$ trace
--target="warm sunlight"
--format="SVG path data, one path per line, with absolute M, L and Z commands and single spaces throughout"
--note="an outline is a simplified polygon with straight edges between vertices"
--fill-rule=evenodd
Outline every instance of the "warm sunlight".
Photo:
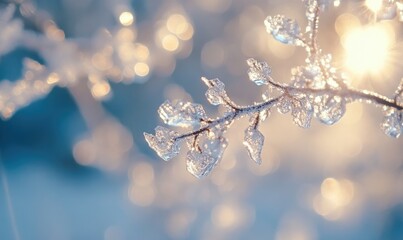
M 393 32 L 390 32 L 389 29 L 379 25 L 370 25 L 372 26 L 361 27 L 353 29 L 345 34 L 342 44 L 346 52 L 345 63 L 348 68 L 356 73 L 379 73 L 385 66 L 389 56 L 389 50 L 393 42 Z
M 371 11 L 376 13 L 377 12 L 381 9 L 382 5 L 382 0 L 366 0 L 365 3 L 365 4 Z

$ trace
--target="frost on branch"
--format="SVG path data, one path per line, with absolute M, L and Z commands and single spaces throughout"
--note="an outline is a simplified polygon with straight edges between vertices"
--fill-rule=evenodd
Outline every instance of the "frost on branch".
M 171 126 L 187 127 L 194 126 L 198 126 L 202 120 L 206 118 L 206 114 L 204 110 L 202 105 L 193 103 L 187 102 L 178 101 L 174 104 L 168 100 L 162 104 L 158 110 L 161 119 L 167 124 Z
M 205 95 L 208 101 L 213 105 L 223 105 L 228 109 L 220 117 L 208 117 L 200 104 L 186 103 L 180 101 L 174 104 L 170 102 L 163 103 L 158 111 L 162 120 L 169 125 L 185 128 L 183 133 L 170 133 L 166 128 L 158 127 L 156 136 L 145 133 L 146 139 L 150 146 L 165 160 L 170 159 L 178 153 L 178 145 L 182 139 L 186 140 L 189 150 L 187 154 L 187 170 L 198 178 L 208 175 L 219 162 L 228 143 L 224 136 L 227 130 L 235 120 L 245 117 L 250 117 L 249 125 L 244 132 L 243 144 L 251 160 L 258 164 L 262 162 L 261 156 L 265 139 L 263 134 L 258 128 L 261 123 L 268 118 L 272 108 L 276 108 L 282 114 L 290 113 L 296 126 L 306 129 L 310 127 L 314 117 L 323 124 L 330 125 L 336 124 L 345 115 L 347 104 L 356 101 L 383 107 L 385 116 L 381 128 L 387 135 L 396 138 L 403 132 L 403 78 L 392 99 L 373 92 L 355 89 L 348 85 L 343 73 L 333 66 L 331 54 L 324 54 L 317 44 L 319 14 L 331 5 L 336 5 L 336 1 L 316 0 L 305 0 L 307 24 L 305 33 L 301 32 L 299 25 L 293 20 L 280 15 L 266 17 L 264 23 L 269 34 L 282 43 L 302 47 L 306 52 L 306 58 L 304 63 L 291 69 L 291 78 L 289 83 L 280 83 L 271 77 L 272 70 L 266 62 L 261 62 L 251 58 L 246 61 L 249 68 L 247 73 L 249 80 L 266 89 L 260 101 L 248 106 L 241 106 L 233 102 L 225 90 L 224 83 L 217 78 L 211 79 L 201 78 L 208 88 Z

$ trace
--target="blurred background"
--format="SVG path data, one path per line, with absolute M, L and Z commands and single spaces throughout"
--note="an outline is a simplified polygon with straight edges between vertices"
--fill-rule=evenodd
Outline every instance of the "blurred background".
M 114 240 L 137 239 L 275 239 L 279 240 L 348 239 L 403 239 L 403 160 L 402 139 L 392 139 L 383 134 L 379 126 L 383 118 L 381 109 L 361 103 L 350 104 L 344 117 L 334 126 L 325 126 L 314 120 L 310 129 L 304 130 L 294 125 L 291 117 L 274 111 L 261 127 L 266 139 L 263 151 L 263 164 L 259 166 L 249 159 L 243 145 L 243 131 L 247 126 L 247 120 L 237 121 L 227 133 L 229 145 L 219 166 L 206 178 L 198 180 L 186 171 L 185 151 L 168 163 L 158 158 L 144 140 L 143 132 L 154 132 L 154 127 L 161 124 L 156 109 L 167 99 L 186 99 L 203 104 L 210 116 L 218 116 L 218 110 L 208 104 L 204 96 L 205 88 L 199 77 L 218 77 L 225 83 L 228 94 L 239 104 L 249 104 L 260 100 L 265 89 L 257 87 L 247 79 L 246 59 L 251 57 L 268 62 L 277 81 L 289 82 L 292 67 L 304 64 L 305 50 L 279 43 L 266 33 L 263 21 L 269 15 L 283 14 L 298 21 L 303 30 L 306 24 L 304 6 L 300 0 L 146 0 L 56 0 L 17 0 L 10 8 L 9 1 L 1 1 L 0 78 L 0 239 L 97 239 Z M 398 17 L 375 23 L 376 1 L 349 1 L 335 2 L 321 16 L 318 42 L 325 52 L 332 53 L 335 66 L 345 71 L 352 86 L 392 96 L 403 75 L 403 29 Z

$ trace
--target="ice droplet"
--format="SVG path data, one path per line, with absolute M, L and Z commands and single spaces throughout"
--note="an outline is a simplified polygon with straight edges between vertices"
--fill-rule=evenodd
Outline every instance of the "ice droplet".
M 346 105 L 344 99 L 339 96 L 327 96 L 327 95 L 322 97 L 321 102 L 319 103 L 317 116 L 322 123 L 329 125 L 331 125 L 339 121 L 344 114 L 346 109 Z
M 389 20 L 395 18 L 397 14 L 398 9 L 397 8 L 397 4 L 394 3 L 394 1 L 383 1 L 381 9 L 376 13 L 376 16 L 377 20 Z
M 187 170 L 193 175 L 198 178 L 201 178 L 208 175 L 220 161 L 224 152 L 228 144 L 226 139 L 222 137 L 214 139 L 207 139 L 201 147 L 201 151 L 194 149 L 190 150 L 187 154 Z
M 206 115 L 202 105 L 193 103 L 187 102 L 178 101 L 174 104 L 167 100 L 159 107 L 158 112 L 162 120 L 167 124 L 172 126 L 187 127 L 192 126 L 196 126 L 200 123 L 201 119 L 205 119 Z
M 294 123 L 303 128 L 309 128 L 313 114 L 313 109 L 312 105 L 309 100 L 306 96 L 302 96 L 300 97 L 292 100 L 292 114 L 294 122 Z
M 271 68 L 269 66 L 266 62 L 259 62 L 256 60 L 252 58 L 251 58 L 247 60 L 247 63 L 250 68 L 249 67 L 248 73 L 249 79 L 259 86 L 262 85 L 266 85 L 268 84 L 268 80 L 267 80 L 270 76 L 271 72 Z
M 279 113 L 284 114 L 288 113 L 291 109 L 292 105 L 292 102 L 290 98 L 285 96 L 283 97 L 282 97 L 279 103 L 278 108 L 277 108 Z
M 269 16 L 265 19 L 264 23 L 266 27 L 267 32 L 271 34 L 277 40 L 285 44 L 297 44 L 298 40 L 300 37 L 300 28 L 298 24 L 295 20 L 289 19 L 282 15 L 277 15 L 275 16 Z
M 159 126 L 158 125 L 155 129 L 155 136 L 151 134 L 145 133 L 144 134 L 146 140 L 149 145 L 163 160 L 168 161 L 174 157 L 179 153 L 180 149 L 179 144 L 179 140 L 174 139 L 179 135 L 176 132 L 166 128 Z
M 245 135 L 243 143 L 245 147 L 246 147 L 250 158 L 258 164 L 260 165 L 262 163 L 261 154 L 264 142 L 264 137 L 262 133 L 256 129 L 252 127 L 248 127 L 245 131 Z
M 208 90 L 206 91 L 205 95 L 208 101 L 213 105 L 219 105 L 224 103 L 225 102 L 224 100 L 227 96 L 225 89 L 225 85 L 217 78 L 209 80 L 209 79 L 202 77 L 202 81 L 208 86 Z
M 402 132 L 403 128 L 403 111 L 400 111 L 393 108 L 387 108 L 385 111 L 384 121 L 381 125 L 381 127 L 385 134 L 389 136 L 394 138 L 398 138 Z

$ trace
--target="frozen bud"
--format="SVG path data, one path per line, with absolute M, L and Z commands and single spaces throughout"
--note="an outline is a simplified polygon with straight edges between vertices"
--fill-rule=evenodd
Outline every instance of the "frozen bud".
M 193 175 L 198 178 L 201 178 L 208 175 L 214 168 L 218 164 L 222 157 L 223 153 L 226 148 L 228 144 L 226 139 L 222 137 L 214 139 L 207 139 L 201 147 L 201 151 L 196 150 L 198 149 L 193 149 L 187 153 L 187 170 Z
M 159 107 L 158 112 L 162 120 L 167 124 L 172 126 L 187 127 L 192 126 L 196 126 L 200 124 L 201 120 L 206 118 L 205 112 L 203 108 L 200 104 L 195 104 L 190 102 L 186 102 L 178 101 L 175 104 L 167 100 Z
M 259 62 L 252 58 L 251 58 L 247 60 L 247 63 L 250 68 L 249 67 L 248 73 L 249 79 L 259 86 L 262 85 L 266 85 L 268 84 L 268 80 L 266 79 L 270 78 L 271 70 L 270 66 L 265 62 Z
M 213 105 L 219 105 L 225 103 L 225 98 L 226 100 L 227 96 L 225 89 L 225 85 L 217 78 L 209 80 L 209 79 L 202 77 L 202 81 L 208 86 L 208 90 L 206 91 L 205 95 L 208 101 Z
M 330 125 L 331 125 L 339 121 L 344 114 L 346 110 L 346 105 L 345 101 L 342 97 L 338 96 L 324 96 L 319 100 L 321 100 L 318 104 L 318 109 L 317 116 L 320 121 L 325 124 Z
M 169 129 L 159 126 L 158 125 L 155 129 L 155 136 L 151 134 L 145 133 L 144 134 L 146 140 L 149 145 L 163 160 L 167 161 L 171 159 L 176 156 L 179 152 L 180 149 L 179 144 L 179 140 L 175 138 L 178 136 L 178 133 Z
M 403 128 L 403 111 L 392 108 L 387 108 L 385 111 L 384 121 L 381 125 L 381 127 L 385 134 L 389 136 L 394 138 L 398 138 L 402 132 Z
M 264 137 L 262 133 L 255 128 L 251 127 L 248 127 L 245 131 L 245 135 L 243 143 L 247 150 L 250 158 L 258 164 L 260 165 L 262 163 L 261 154 L 264 142 Z
M 289 19 L 282 15 L 277 15 L 275 16 L 268 16 L 264 22 L 266 27 L 267 32 L 271 34 L 277 40 L 283 43 L 288 44 L 296 44 L 299 42 L 300 34 L 300 28 L 296 21 L 291 19 Z

